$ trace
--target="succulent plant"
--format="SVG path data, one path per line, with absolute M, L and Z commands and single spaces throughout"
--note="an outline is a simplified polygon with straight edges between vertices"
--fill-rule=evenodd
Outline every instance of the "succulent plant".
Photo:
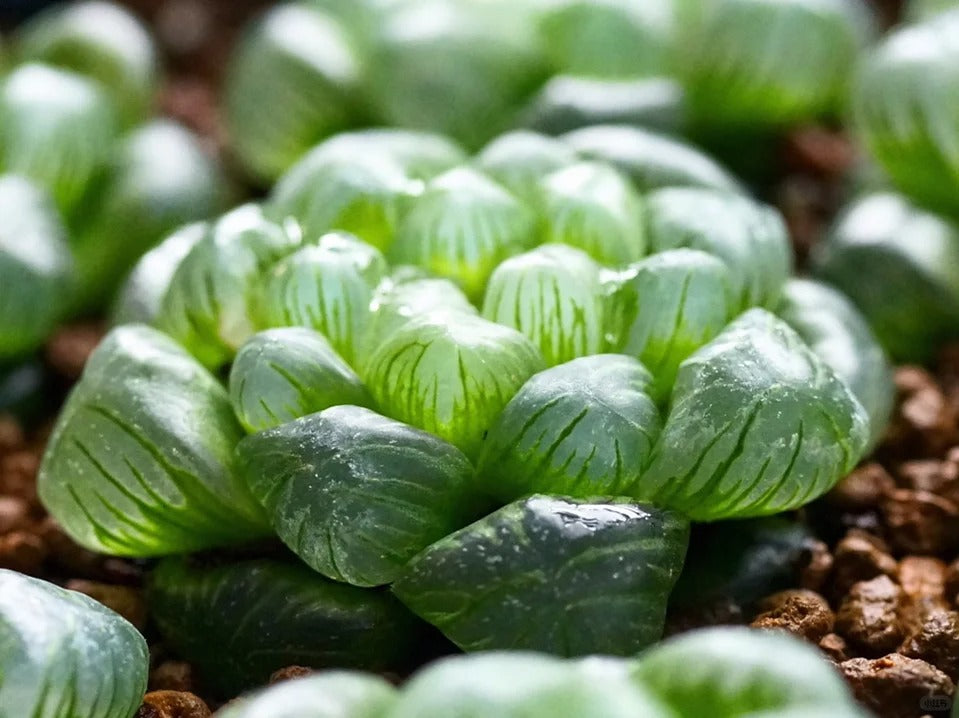
M 265 184 L 273 181 L 314 144 L 327 135 L 347 128 L 359 113 L 352 100 L 361 72 L 358 50 L 348 30 L 336 17 L 303 3 L 284 3 L 270 9 L 244 36 L 231 62 L 226 83 L 226 117 L 236 154 L 247 171 L 257 180 Z
M 959 106 L 955 99 L 959 91 L 959 6 L 933 15 L 918 24 L 905 25 L 891 33 L 871 52 L 863 63 L 853 95 L 853 117 L 859 134 L 872 154 L 898 188 L 919 203 L 937 211 L 959 217 Z
M 923 361 L 929 359 L 942 341 L 959 336 L 959 228 L 948 220 L 917 208 L 900 195 L 883 192 L 863 196 L 845 209 L 814 256 L 815 273 L 822 279 L 837 287 L 855 303 L 884 347 L 894 359 L 901 361 Z
M 34 718 L 63 718 L 68 715 L 94 718 L 130 718 L 140 705 L 146 688 L 150 659 L 146 641 L 131 624 L 90 597 L 29 577 L 0 568 L 0 711 L 3 716 L 30 716 Z
M 765 0 L 698 0 L 690 21 L 684 24 L 683 47 L 688 49 L 680 64 L 691 124 L 703 133 L 738 133 L 788 125 L 837 114 L 842 108 L 858 58 L 871 35 L 871 22 L 866 5 L 859 0 L 782 0 L 776 3 Z
M 143 119 L 149 112 L 158 83 L 158 62 L 153 41 L 148 32 L 135 17 L 119 5 L 99 0 L 84 0 L 80 2 L 58 4 L 44 11 L 20 27 L 16 35 L 16 54 L 20 61 L 46 63 L 85 75 L 99 82 L 112 98 L 124 123 L 130 125 Z
M 73 261 L 62 222 L 48 195 L 28 180 L 14 175 L 0 175 L 0 361 L 28 353 L 37 347 L 65 314 L 70 301 L 73 279 Z
M 233 702 L 216 715 L 220 718 L 261 718 L 266 715 L 276 718 L 383 718 L 396 701 L 396 690 L 387 682 L 378 676 L 346 671 L 331 671 L 315 676 L 310 676 L 287 682 Z
M 5 77 L 0 85 L 0 126 L 4 127 L 0 141 L 0 168 L 5 172 L 24 175 L 48 189 L 65 219 L 70 222 L 102 173 L 118 131 L 116 112 L 104 90 L 92 80 L 74 73 L 38 64 L 24 64 Z

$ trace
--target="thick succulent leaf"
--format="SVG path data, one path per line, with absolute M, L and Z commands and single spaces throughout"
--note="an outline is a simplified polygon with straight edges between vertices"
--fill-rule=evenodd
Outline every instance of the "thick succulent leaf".
M 331 15 L 300 3 L 283 3 L 269 10 L 244 37 L 232 59 L 226 82 L 226 119 L 235 152 L 246 170 L 265 185 L 278 177 L 320 139 L 349 125 L 357 113 L 352 101 L 360 74 L 360 60 L 343 25 Z
M 686 616 L 702 616 L 734 607 L 746 612 L 754 611 L 758 602 L 776 592 L 795 587 L 798 573 L 808 561 L 810 551 L 817 540 L 807 524 L 791 519 L 776 516 L 754 519 L 726 521 L 694 525 L 684 567 L 670 597 L 670 617 L 681 621 Z
M 73 269 L 72 257 L 66 239 L 66 232 L 57 213 L 45 192 L 24 178 L 12 175 L 1 175 L 0 180 L 0 361 L 27 353 L 40 345 L 66 311 L 70 297 Z
M 250 560 L 221 565 L 209 565 L 183 558 L 172 558 L 163 560 L 152 574 L 148 594 L 152 615 L 167 645 L 198 668 L 206 685 L 219 694 L 232 697 L 252 686 L 265 684 L 274 671 L 292 665 L 320 668 L 351 668 L 376 671 L 401 668 L 415 659 L 420 627 L 415 618 L 386 591 L 359 588 L 329 581 L 301 564 L 269 560 Z
M 212 225 L 205 236 L 194 245 L 176 269 L 162 300 L 157 325 L 178 341 L 208 367 L 218 367 L 230 361 L 238 348 L 256 331 L 255 316 L 259 308 L 257 290 L 261 276 L 278 260 L 294 251 L 301 241 L 296 228 L 281 226 L 267 219 L 259 207 L 251 204 L 231 211 Z
M 421 718 L 428 716 L 466 718 L 550 718 L 557 716 L 587 716 L 594 718 L 674 718 L 673 714 L 627 677 L 625 664 L 611 659 L 588 659 L 581 661 L 567 661 L 540 654 L 514 651 L 445 658 L 432 664 L 414 676 L 401 694 L 396 707 L 388 718 Z
M 683 75 L 692 122 L 708 131 L 717 129 L 738 131 L 750 128 L 787 125 L 811 120 L 841 109 L 861 50 L 871 35 L 871 19 L 864 4 L 856 0 L 717 0 L 699 4 L 702 8 L 698 21 L 689 27 L 682 45 L 687 51 L 682 59 Z
M 681 85 L 669 77 L 655 77 L 636 79 L 613 79 L 564 75 L 557 75 L 548 81 L 530 102 L 523 115 L 523 126 L 551 135 L 557 135 L 593 125 L 614 124 L 632 125 L 662 132 L 678 133 L 683 127 L 685 115 L 685 98 Z
M 627 356 L 607 354 L 580 358 L 536 374 L 525 383 L 492 425 L 484 442 L 478 465 L 483 490 L 507 502 L 532 493 L 553 493 L 581 498 L 602 495 L 628 495 L 644 469 L 661 427 L 659 412 L 648 392 L 653 378 L 637 360 Z
M 301 224 L 306 239 L 311 242 L 324 233 L 334 229 L 352 233 L 381 250 L 387 250 L 392 243 L 400 220 L 414 197 L 422 191 L 422 183 L 409 177 L 400 162 L 385 153 L 330 151 L 328 144 L 323 144 L 290 169 L 280 180 L 272 193 L 270 213 L 280 217 L 292 216 Z
M 735 321 L 722 333 L 691 356 L 680 367 L 664 429 L 653 452 L 651 465 L 637 485 L 637 497 L 681 512 L 698 521 L 772 514 L 799 507 L 824 493 L 859 462 L 868 439 L 868 415 L 843 381 L 783 322 L 762 309 L 752 309 Z
M 371 311 L 370 305 L 376 288 L 387 274 L 386 261 L 378 250 L 346 233 L 331 233 L 321 237 L 317 244 L 304 247 L 274 265 L 264 277 L 260 290 L 259 324 L 263 328 L 283 326 L 301 326 L 313 328 L 324 334 L 338 353 L 349 363 L 354 363 Z
M 633 265 L 622 275 L 609 301 L 609 327 L 611 344 L 616 351 L 638 357 L 652 373 L 655 383 L 649 390 L 659 400 L 669 396 L 680 364 L 694 351 L 719 334 L 734 313 L 729 305 L 730 279 L 726 264 L 702 251 L 683 249 L 661 252 Z
M 358 406 L 337 406 L 244 439 L 237 448 L 239 462 L 251 490 L 265 506 L 277 535 L 308 565 L 329 578 L 361 586 L 389 584 L 417 552 L 462 526 L 471 512 L 472 466 L 459 450 L 436 437 Z
M 389 337 L 392 332 L 414 318 L 425 315 L 443 313 L 476 315 L 477 311 L 458 287 L 451 281 L 444 279 L 415 276 L 409 279 L 392 276 L 378 287 L 370 306 L 372 315 L 367 324 L 364 346 L 366 357 Z
M 643 2 L 627 0 L 560 0 L 549 3 L 539 19 L 539 30 L 553 66 L 570 74 L 590 77 L 627 78 L 665 74 L 672 69 L 671 55 L 674 44 L 674 0 L 647 0 Z
M 515 107 L 545 79 L 547 71 L 529 15 L 529 5 L 502 0 L 402 0 L 390 4 L 385 11 L 379 39 L 369 66 L 369 100 L 382 124 L 437 131 L 449 135 L 470 149 L 475 149 L 513 124 Z
M 909 0 L 906 5 L 905 12 L 906 19 L 911 22 L 918 22 L 932 17 L 940 13 L 954 9 L 956 6 L 956 0 Z
M 541 200 L 540 182 L 543 177 L 559 169 L 576 163 L 578 159 L 574 151 L 566 144 L 559 140 L 525 130 L 516 130 L 499 136 L 488 144 L 476 155 L 475 162 L 477 167 L 530 205 L 538 205 Z
M 648 199 L 649 239 L 653 253 L 683 247 L 701 250 L 717 257 L 727 264 L 731 280 L 731 309 L 742 310 L 755 306 L 774 308 L 791 269 L 792 251 L 785 223 L 777 210 L 746 197 L 702 188 L 669 188 L 652 193 Z
M 483 316 L 495 322 L 519 330 L 537 346 L 549 367 L 578 357 L 598 353 L 603 347 L 604 293 L 599 267 L 585 252 L 559 244 L 548 244 L 508 259 L 498 266 L 490 278 L 483 306 Z
M 849 387 L 866 410 L 870 420 L 870 439 L 868 448 L 874 447 L 885 432 L 894 404 L 895 394 L 891 367 L 884 352 L 863 317 L 848 298 L 828 286 L 811 280 L 793 279 L 787 283 L 777 312 L 834 371 Z
M 238 419 L 248 432 L 263 431 L 329 407 L 343 404 L 371 406 L 372 400 L 364 385 L 352 369 L 335 351 L 323 335 L 308 328 L 288 327 L 259 332 L 240 348 L 230 370 L 229 383 L 230 399 Z
M 645 209 L 642 200 L 625 176 L 608 166 L 594 162 L 582 162 L 558 170 L 543 178 L 540 186 L 545 224 L 544 235 L 546 241 L 568 244 L 583 250 L 601 263 L 614 266 L 627 264 L 641 258 L 646 254 Z
M 141 257 L 127 277 L 118 292 L 111 311 L 111 324 L 116 325 L 128 323 L 142 323 L 151 324 L 157 321 L 164 295 L 177 268 L 191 250 L 209 231 L 209 224 L 202 222 L 195 222 L 178 229 Z
M 98 81 L 109 93 L 120 111 L 125 124 L 130 125 L 144 118 L 148 113 L 157 86 L 158 65 L 155 48 L 150 34 L 136 17 L 118 5 L 100 0 L 86 0 L 82 2 L 57 5 L 36 16 L 17 31 L 17 53 L 19 61 L 34 61 L 57 66 L 86 75 Z
M 538 495 L 513 503 L 434 544 L 414 559 L 393 587 L 394 593 L 414 612 L 437 627 L 463 650 L 528 649 L 570 656 L 596 654 L 631 655 L 661 638 L 668 595 L 681 569 L 688 539 L 688 523 L 677 514 L 631 503 L 624 499 L 584 501 Z
M 530 376 L 546 367 L 535 346 L 524 336 L 515 330 L 467 314 L 431 313 L 407 322 L 391 333 L 369 357 L 362 375 L 381 411 L 391 417 L 433 433 L 458 447 L 469 457 L 475 457 L 485 434 L 502 409 Z
M 583 158 L 609 163 L 630 177 L 637 189 L 646 192 L 663 187 L 678 186 L 705 187 L 734 192 L 742 191 L 736 179 L 711 158 L 697 149 L 678 140 L 639 128 L 621 125 L 603 125 L 576 130 L 561 137 Z
M 812 646 L 797 638 L 783 634 L 740 627 L 727 626 L 693 631 L 665 641 L 639 657 L 633 670 L 634 680 L 681 716 L 715 716 L 719 718 L 739 718 L 767 711 L 772 716 L 791 709 L 814 708 L 855 711 L 855 702 L 837 670 Z
M 866 196 L 846 209 L 814 257 L 815 269 L 818 276 L 837 287 L 853 301 L 866 318 L 881 343 L 894 359 L 904 362 L 929 360 L 943 341 L 959 336 L 959 228 L 937 216 L 914 208 L 906 199 L 894 194 L 881 193 Z
M 457 282 L 471 300 L 481 299 L 489 276 L 499 263 L 510 256 L 530 248 L 537 243 L 535 214 L 505 189 L 478 172 L 465 166 L 442 174 L 429 183 L 424 193 L 415 199 L 407 215 L 403 218 L 389 256 L 393 263 L 419 266 L 436 275 L 449 278 Z
M 383 678 L 363 673 L 344 671 L 333 671 L 283 682 L 232 702 L 217 714 L 217 718 L 385 718 L 397 700 L 396 690 Z
M 186 223 L 209 218 L 225 206 L 227 198 L 225 179 L 218 164 L 204 152 L 197 137 L 181 125 L 165 120 L 157 120 L 141 127 L 126 137 L 116 149 L 106 185 L 88 215 L 81 221 L 72 245 L 75 254 L 79 286 L 78 302 L 82 308 L 99 307 L 114 294 L 119 278 L 127 273 L 142 254 L 175 229 Z
M 934 210 L 959 216 L 959 7 L 953 2 L 951 10 L 932 15 L 922 23 L 901 27 L 887 36 L 862 64 L 852 99 L 854 124 L 869 150 L 898 188 Z
M 103 169 L 117 133 L 117 122 L 112 102 L 94 81 L 73 73 L 35 64 L 27 64 L 19 67 L 4 79 L 0 88 L 0 170 L 26 176 L 49 190 L 61 212 L 69 219 Z
M 340 133 L 325 140 L 312 149 L 308 154 L 286 173 L 283 182 L 291 186 L 307 184 L 309 179 L 303 175 L 309 174 L 312 167 L 319 167 L 326 163 L 341 161 L 353 162 L 358 158 L 387 160 L 392 164 L 398 165 L 407 176 L 413 179 L 424 181 L 464 163 L 468 159 L 463 149 L 447 137 L 432 132 L 393 128 L 372 128 Z
M 147 644 L 138 631 L 123 618 L 87 596 L 10 571 L 0 569 L 0 717 L 12 718 L 131 718 L 139 706 L 146 688 L 149 659 Z
M 268 527 L 263 511 L 233 468 L 233 449 L 244 433 L 235 420 L 225 389 L 181 347 L 161 333 L 140 324 L 115 328 L 94 351 L 55 426 L 40 468 L 37 487 L 43 504 L 76 542 L 95 551 L 120 555 L 142 557 L 169 554 L 244 541 L 264 535 Z

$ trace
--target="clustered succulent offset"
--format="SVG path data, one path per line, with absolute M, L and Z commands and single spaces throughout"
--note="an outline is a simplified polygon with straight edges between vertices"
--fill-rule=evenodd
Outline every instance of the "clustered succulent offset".
M 955 12 L 916 3 L 917 23 L 895 31 L 858 62 L 876 27 L 856 0 L 362 0 L 315 0 L 277 5 L 249 30 L 229 72 L 225 105 L 237 159 L 270 193 L 219 216 L 224 183 L 188 133 L 164 121 L 142 125 L 157 81 L 152 46 L 140 27 L 110 5 L 91 1 L 41 15 L 16 36 L 16 66 L 0 83 L 0 245 L 0 360 L 31 352 L 62 317 L 110 301 L 122 273 L 136 263 L 111 304 L 113 328 L 93 353 L 58 418 L 37 477 L 42 504 L 76 542 L 92 551 L 152 561 L 148 589 L 152 619 L 167 645 L 196 666 L 213 694 L 234 697 L 291 664 L 339 669 L 253 693 L 223 709 L 222 718 L 629 717 L 862 717 L 841 681 L 813 650 L 787 637 L 726 627 L 661 641 L 667 608 L 711 592 L 760 591 L 803 538 L 775 517 L 823 495 L 878 443 L 893 407 L 891 371 L 886 356 L 921 361 L 959 331 L 959 232 L 946 215 L 957 213 Z M 0 570 L 0 718 L 130 718 L 145 690 L 148 650 L 137 630 L 99 604 L 40 581 Z M 855 129 L 902 196 L 884 186 L 849 206 L 813 257 L 814 279 L 795 278 L 784 220 L 717 162 L 690 144 L 636 125 L 681 131 L 710 146 L 747 155 L 784 126 L 841 115 L 851 94 Z M 368 672 L 403 670 L 429 657 L 438 633 L 467 653 L 422 667 L 401 689 Z M 738 519 L 714 546 L 687 553 L 691 523 Z M 746 576 L 723 560 L 753 553 Z
M 0 363 L 19 358 L 34 350 L 63 318 L 103 306 L 139 256 L 181 223 L 218 213 L 227 199 L 220 169 L 204 152 L 197 137 L 170 120 L 148 120 L 157 81 L 157 65 L 152 39 L 134 18 L 113 4 L 91 1 L 51 9 L 20 28 L 13 38 L 11 55 L 18 62 L 0 81 Z

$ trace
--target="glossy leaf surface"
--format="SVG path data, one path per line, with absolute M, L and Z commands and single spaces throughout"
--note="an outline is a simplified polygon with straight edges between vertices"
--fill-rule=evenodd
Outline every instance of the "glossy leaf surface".
M 218 718 L 384 718 L 396 701 L 396 690 L 388 683 L 378 676 L 342 671 L 332 671 L 281 683 L 254 693 L 231 704 L 218 713 Z
M 262 559 L 210 566 L 179 557 L 163 560 L 152 574 L 148 591 L 152 615 L 166 643 L 194 665 L 214 692 L 230 698 L 254 685 L 264 685 L 275 670 L 292 665 L 319 668 L 352 668 L 376 671 L 400 668 L 414 655 L 419 631 L 416 619 L 385 591 L 359 588 L 329 581 L 301 564 Z
M 87 596 L 7 570 L 0 570 L 0 718 L 131 718 L 139 706 L 146 691 L 149 656 L 146 642 L 136 629 L 121 617 Z
M 630 494 L 646 464 L 661 427 L 659 412 L 649 393 L 652 377 L 637 360 L 627 356 L 610 354 L 580 358 L 536 374 L 527 381 L 494 422 L 484 442 L 478 465 L 483 490 L 506 502 L 531 493 L 552 493 L 583 498 L 602 495 L 626 496 Z
M 527 649 L 572 656 L 600 653 L 630 656 L 661 637 L 668 595 L 681 568 L 688 538 L 688 523 L 676 514 L 618 500 L 588 502 L 536 495 L 509 505 L 432 545 L 411 562 L 405 574 L 393 585 L 393 591 L 413 611 L 435 625 L 464 650 Z
M 373 352 L 361 373 L 379 408 L 384 414 L 437 435 L 458 447 L 469 457 L 475 457 L 485 433 L 506 404 L 530 376 L 544 368 L 544 362 L 535 346 L 518 331 L 470 315 L 433 313 L 410 321 L 398 328 Z
M 259 505 L 233 470 L 233 449 L 243 434 L 233 414 L 225 388 L 181 347 L 161 333 L 139 324 L 115 328 L 94 351 L 57 421 L 40 468 L 37 487 L 43 504 L 75 541 L 90 549 L 116 555 L 141 557 L 180 553 L 257 538 L 267 533 L 268 524 Z
M 329 578 L 364 587 L 390 583 L 417 552 L 461 526 L 469 512 L 473 470 L 467 459 L 455 448 L 436 437 L 357 406 L 336 406 L 244 439 L 237 448 L 239 463 L 251 489 L 265 507 L 277 534 L 305 563 Z
M 773 514 L 800 506 L 827 491 L 859 462 L 868 440 L 868 416 L 842 380 L 785 324 L 764 310 L 754 309 L 741 316 L 680 366 L 667 417 L 649 468 L 637 486 L 636 497 L 682 512 L 697 521 Z

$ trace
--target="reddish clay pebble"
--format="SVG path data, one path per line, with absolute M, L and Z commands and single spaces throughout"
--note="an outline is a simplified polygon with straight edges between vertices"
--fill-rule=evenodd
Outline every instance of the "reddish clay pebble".
M 946 570 L 944 578 L 944 587 L 946 600 L 954 606 L 959 607 L 959 558 L 950 564 Z
M 838 543 L 834 551 L 834 565 L 831 585 L 837 597 L 841 597 L 847 593 L 851 586 L 858 582 L 868 580 L 880 575 L 885 575 L 895 577 L 897 572 L 897 563 L 891 555 L 879 548 L 880 542 L 873 538 L 856 532 L 851 532 Z
M 147 612 L 144 595 L 141 590 L 132 587 L 108 584 L 82 579 L 73 579 L 66 584 L 66 588 L 82 593 L 96 600 L 120 615 L 141 631 L 146 624 Z
M 854 658 L 841 663 L 839 667 L 858 700 L 882 718 L 915 718 L 927 713 L 932 699 L 951 699 L 955 691 L 954 683 L 947 675 L 927 662 L 893 653 L 878 659 Z
M 890 538 L 894 547 L 903 552 L 925 554 L 941 554 L 959 546 L 959 509 L 951 502 L 930 492 L 898 489 L 882 502 L 882 513 L 890 531 Z
M 919 629 L 906 639 L 898 651 L 903 655 L 927 661 L 950 676 L 959 676 L 959 614 L 954 611 L 936 611 L 929 614 Z
M 833 661 L 837 663 L 841 663 L 849 658 L 849 648 L 845 640 L 837 634 L 833 633 L 829 633 L 822 638 L 819 642 L 819 648 Z
M 294 665 L 282 668 L 274 672 L 270 677 L 269 683 L 273 684 L 289 680 L 300 678 L 314 674 L 317 670 L 306 667 Z
M 957 478 L 956 473 L 959 466 L 946 462 L 935 460 L 919 460 L 906 462 L 900 465 L 898 472 L 901 484 L 906 488 L 916 491 L 924 491 L 937 493 L 946 485 Z
M 31 522 L 29 504 L 22 499 L 10 496 L 0 496 L 0 535 L 6 534 L 18 530 L 25 529 Z
M 149 679 L 149 687 L 151 691 L 157 691 L 164 690 L 169 691 L 190 692 L 195 688 L 192 665 L 184 661 L 168 660 L 161 663 L 151 671 Z
M 39 466 L 39 456 L 34 452 L 27 450 L 18 450 L 0 457 L 0 493 L 21 498 L 31 504 L 37 504 L 35 479 Z
M 752 623 L 752 627 L 785 631 L 816 644 L 826 635 L 832 631 L 835 618 L 825 598 L 811 590 L 797 589 L 779 592 L 764 599 L 760 605 L 761 612 Z
M 161 690 L 145 694 L 144 701 L 135 718 L 210 718 L 211 712 L 206 703 L 194 694 L 187 692 Z
M 874 462 L 860 466 L 842 480 L 828 495 L 828 501 L 841 509 L 853 511 L 863 511 L 878 506 L 883 496 L 897 488 L 895 482 L 883 466 Z
M 0 415 L 0 456 L 18 448 L 23 445 L 25 438 L 19 423 L 12 417 L 8 415 Z
M 40 538 L 31 532 L 17 531 L 0 537 L 0 569 L 7 569 L 30 575 L 38 575 L 47 555 L 46 547 Z
M 818 591 L 823 587 L 832 571 L 834 564 L 834 559 L 826 544 L 821 541 L 815 540 L 809 542 L 806 549 L 807 558 L 800 570 L 800 584 L 802 588 Z
M 97 345 L 105 332 L 104 327 L 98 323 L 77 323 L 60 329 L 50 338 L 45 348 L 46 359 L 51 368 L 65 378 L 72 380 L 79 379 L 86 361 Z
M 883 575 L 870 580 L 855 584 L 842 602 L 836 616 L 835 627 L 837 632 L 849 641 L 869 653 L 878 654 L 886 653 L 896 648 L 903 640 L 905 631 L 898 618 L 898 614 L 902 599 L 902 590 L 887 576 Z

